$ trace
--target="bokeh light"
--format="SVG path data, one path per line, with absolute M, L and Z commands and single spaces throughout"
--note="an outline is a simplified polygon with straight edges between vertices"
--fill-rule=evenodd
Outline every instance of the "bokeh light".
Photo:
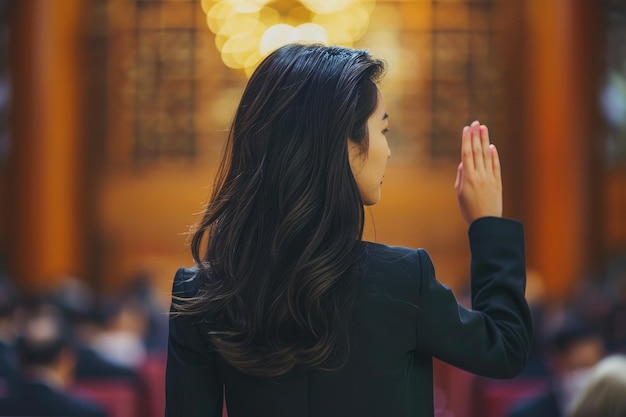
M 264 56 L 283 45 L 293 42 L 316 42 L 350 47 L 365 35 L 368 27 L 371 13 L 375 4 L 375 0 L 293 0 L 291 7 L 285 7 L 285 0 L 277 7 L 275 0 L 202 0 L 201 6 L 206 15 L 207 26 L 215 35 L 215 44 L 221 54 L 222 61 L 230 68 L 244 70 L 248 76 Z

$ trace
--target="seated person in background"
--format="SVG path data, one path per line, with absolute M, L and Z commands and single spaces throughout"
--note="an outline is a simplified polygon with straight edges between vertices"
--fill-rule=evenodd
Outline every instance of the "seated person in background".
M 67 329 L 56 309 L 48 308 L 40 308 L 27 318 L 22 326 L 22 332 L 18 337 L 16 346 L 19 362 L 20 376 L 9 396 L 0 400 L 0 416 L 43 416 L 106 417 L 106 413 L 95 404 L 71 395 L 66 391 L 72 380 L 74 369 L 74 357 L 69 345 Z
M 611 355 L 598 363 L 590 376 L 587 384 L 579 395 L 575 398 L 574 403 L 568 417 L 622 417 L 626 416 L 626 355 Z
M 125 379 L 134 383 L 138 383 L 139 376 L 135 368 L 128 365 L 112 361 L 109 357 L 105 356 L 99 342 L 105 333 L 110 320 L 109 313 L 101 309 L 94 309 L 85 312 L 74 320 L 74 339 L 76 355 L 76 379 Z
M 558 324 L 546 337 L 546 363 L 552 374 L 552 380 L 547 391 L 535 397 L 514 406 L 508 415 L 510 417 L 563 417 L 571 406 L 573 400 L 587 381 L 593 366 L 605 356 L 604 342 L 599 332 L 592 327 L 580 314 L 573 312 L 565 312 Z
M 108 300 L 103 309 L 105 319 L 97 335 L 94 339 L 92 347 L 104 359 L 113 364 L 130 369 L 138 369 L 145 361 L 147 356 L 145 342 L 149 320 L 147 309 L 139 300 L 134 297 L 127 295 Z
M 101 300 L 97 299 L 91 288 L 79 279 L 72 277 L 66 277 L 63 285 L 51 297 L 52 304 L 58 308 L 68 320 L 72 332 L 71 336 L 75 360 L 75 376 L 76 380 L 87 379 L 127 379 L 134 383 L 137 382 L 138 376 L 136 370 L 132 367 L 113 362 L 103 354 L 98 342 L 116 316 L 114 309 L 103 307 Z
M 16 330 L 14 317 L 17 307 L 17 294 L 6 278 L 0 275 L 0 396 L 4 396 L 8 394 L 11 386 L 17 377 L 18 373 L 14 349 L 15 335 Z

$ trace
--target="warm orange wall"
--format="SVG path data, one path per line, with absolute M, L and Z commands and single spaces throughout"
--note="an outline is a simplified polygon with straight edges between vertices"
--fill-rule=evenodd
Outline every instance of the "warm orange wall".
M 11 188 L 9 192 L 8 234 L 9 250 L 8 268 L 21 287 L 33 291 L 54 287 L 63 274 L 82 274 L 83 244 L 80 240 L 81 215 L 76 183 L 79 177 L 78 165 L 81 149 L 79 133 L 82 119 L 81 82 L 78 60 L 80 14 L 83 4 L 82 0 L 66 0 L 62 2 L 43 0 L 22 0 L 15 2 L 11 67 L 14 84 L 14 111 L 11 163 Z
M 122 287 L 131 275 L 139 270 L 151 272 L 162 292 L 167 292 L 177 266 L 190 266 L 192 262 L 185 233 L 196 218 L 195 214 L 201 211 L 211 188 L 215 164 L 203 164 L 198 161 L 194 164 L 162 166 L 158 169 L 138 175 L 109 175 L 105 181 L 98 206 L 101 229 L 112 239 L 105 254 L 105 287 L 112 289 Z M 453 187 L 457 164 L 438 166 L 420 166 L 395 163 L 392 157 L 382 190 L 382 200 L 377 206 L 366 210 L 367 224 L 365 238 L 388 244 L 427 248 L 435 263 L 437 272 L 441 280 L 454 288 L 462 288 L 467 277 L 469 258 L 466 234 L 467 227 L 458 213 Z
M 597 122 L 597 81 L 600 71 L 599 64 L 601 8 L 593 2 L 572 2 L 565 0 L 542 2 L 526 1 L 527 22 L 526 41 L 526 58 L 519 62 L 524 66 L 525 88 L 524 118 L 520 120 L 519 127 L 523 133 L 523 158 L 525 177 L 525 216 L 527 221 L 528 253 L 528 264 L 544 277 L 547 293 L 553 298 L 560 298 L 566 295 L 577 280 L 589 272 L 593 265 L 593 230 L 598 224 L 598 207 L 594 205 L 592 184 L 596 144 L 603 140 Z
M 591 2 L 572 3 L 567 1 L 531 2 L 519 0 L 519 16 L 511 5 L 503 8 L 511 19 L 522 20 L 518 28 L 509 24 L 507 38 L 523 43 L 524 48 L 508 48 L 507 53 L 511 67 L 518 66 L 519 79 L 507 80 L 521 86 L 510 89 L 519 93 L 519 113 L 509 110 L 504 119 L 509 121 L 508 131 L 517 131 L 517 142 L 504 138 L 505 185 L 511 202 L 506 213 L 522 217 L 526 224 L 529 267 L 540 271 L 551 296 L 561 298 L 594 261 L 593 249 L 601 244 L 593 230 L 598 226 L 596 200 L 599 183 L 593 171 L 594 148 L 600 139 L 596 134 L 597 118 L 593 115 L 596 87 L 593 80 L 598 70 L 599 50 L 598 6 Z M 54 286 L 56 276 L 67 272 L 80 275 L 90 273 L 85 265 L 90 242 L 82 241 L 80 228 L 84 223 L 78 178 L 84 174 L 80 169 L 83 146 L 83 99 L 79 45 L 82 1 L 78 0 L 51 1 L 43 0 L 17 1 L 14 63 L 15 95 L 15 143 L 9 223 L 10 267 L 23 285 L 33 287 Z M 183 235 L 208 196 L 216 157 L 209 161 L 198 160 L 185 164 L 156 165 L 149 170 L 112 169 L 103 177 L 93 216 L 101 241 L 102 289 L 120 287 L 138 270 L 153 272 L 157 281 L 166 291 L 175 268 L 192 262 Z M 439 164 L 392 159 L 385 182 L 382 202 L 371 210 L 375 228 L 369 222 L 366 237 L 385 243 L 427 247 L 442 280 L 454 287 L 462 287 L 469 262 L 464 225 L 458 215 L 452 187 L 455 170 L 454 162 Z M 621 201 L 618 187 L 609 185 L 609 218 L 618 219 L 621 212 L 614 204 Z M 117 137 L 121 132 L 114 130 L 122 125 L 109 118 L 109 133 Z
M 605 214 L 601 220 L 602 224 L 602 228 L 606 238 L 605 245 L 608 256 L 626 252 L 626 169 L 610 171 L 606 175 L 606 182 L 603 188 L 605 192 L 603 201 L 605 209 Z

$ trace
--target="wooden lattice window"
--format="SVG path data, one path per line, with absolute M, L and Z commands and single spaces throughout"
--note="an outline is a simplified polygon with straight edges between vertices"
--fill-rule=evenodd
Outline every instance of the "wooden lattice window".
M 246 80 L 243 73 L 225 67 L 214 44 L 215 39 L 208 29 L 200 0 L 108 0 L 110 28 L 109 36 L 110 82 L 111 87 L 109 109 L 111 113 L 108 136 L 113 162 L 130 158 L 137 164 L 163 159 L 191 158 L 224 139 L 217 131 L 226 128 Z M 391 107 L 395 106 L 393 139 L 398 158 L 427 157 L 449 159 L 457 157 L 460 127 L 476 118 L 497 129 L 501 88 L 494 44 L 494 25 L 496 0 L 416 0 L 412 2 L 393 0 L 378 0 L 372 17 L 369 34 L 355 46 L 370 49 L 378 43 L 383 53 L 393 48 L 403 53 L 391 64 L 404 67 L 403 72 L 390 78 L 387 84 Z M 299 5 L 298 0 L 282 0 L 285 5 Z M 422 65 L 417 76 L 410 63 Z M 392 20 L 382 16 L 382 10 L 391 11 Z
M 481 122 L 493 124 L 498 90 L 496 82 L 497 71 L 494 63 L 493 26 L 494 0 L 452 1 L 432 0 L 432 81 L 431 85 L 432 105 L 431 155 L 437 157 L 453 155 L 457 158 L 459 146 L 459 126 L 480 117 Z
M 197 3 L 176 1 L 176 8 L 166 10 L 165 3 L 174 3 L 170 0 L 136 0 L 136 41 L 135 104 L 135 131 L 134 156 L 136 160 L 183 156 L 192 157 L 195 153 L 196 146 L 195 123 L 195 53 L 196 29 L 193 25 L 198 8 Z M 181 25 L 171 25 L 164 14 L 172 10 L 189 18 L 188 27 Z
M 366 48 L 390 62 L 390 70 L 383 86 L 392 123 L 391 140 L 396 163 L 426 163 L 440 161 L 444 163 L 458 159 L 459 143 L 462 126 L 476 119 L 489 125 L 496 138 L 505 115 L 502 111 L 503 91 L 498 43 L 503 35 L 497 24 L 501 3 L 497 0 L 378 0 L 367 35 L 359 46 Z

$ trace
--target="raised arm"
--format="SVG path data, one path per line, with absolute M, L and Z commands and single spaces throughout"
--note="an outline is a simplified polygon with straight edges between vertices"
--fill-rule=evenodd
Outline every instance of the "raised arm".
M 451 290 L 437 281 L 432 263 L 427 253 L 420 249 L 421 276 L 418 296 L 417 337 L 419 350 L 467 371 L 488 377 L 499 378 L 512 378 L 522 371 L 526 363 L 533 330 L 530 312 L 524 296 L 525 280 L 523 233 L 521 224 L 511 220 L 489 217 L 483 217 L 473 222 L 469 231 L 470 245 L 472 252 L 471 274 L 472 310 L 458 304 Z
M 425 251 L 420 251 L 421 273 L 418 297 L 418 348 L 446 362 L 471 372 L 490 377 L 506 378 L 516 376 L 525 366 L 533 332 L 531 314 L 524 295 L 526 282 L 524 240 L 522 225 L 514 220 L 502 219 L 502 190 L 499 158 L 495 147 L 489 143 L 488 129 L 475 121 L 471 126 L 463 128 L 461 160 L 458 169 L 455 188 L 462 217 L 470 224 L 468 232 L 472 257 L 471 266 L 472 310 L 458 304 L 451 290 L 437 281 L 431 259 Z

